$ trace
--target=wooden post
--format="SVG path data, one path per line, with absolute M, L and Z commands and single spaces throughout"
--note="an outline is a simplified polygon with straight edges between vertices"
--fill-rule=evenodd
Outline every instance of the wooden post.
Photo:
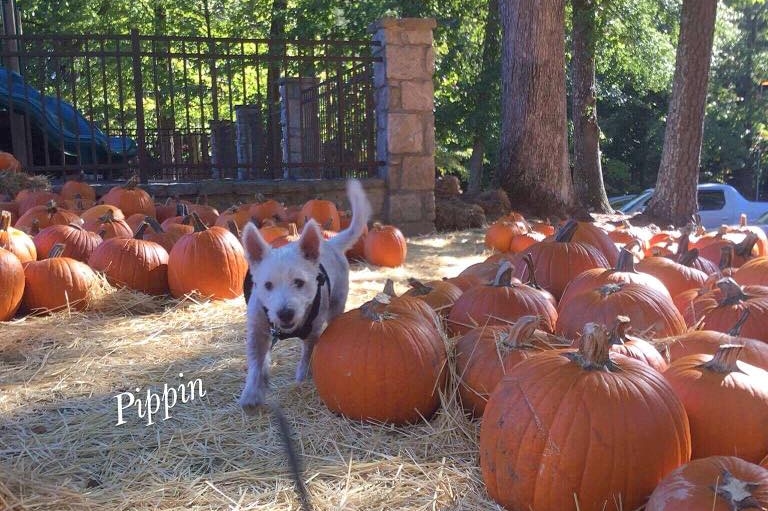
M 11 135 L 12 151 L 24 168 L 30 163 L 30 159 L 28 155 L 25 118 L 23 114 L 14 111 L 12 103 L 10 106 L 9 119 Z M 20 24 L 17 24 L 15 4 L 15 0 L 2 0 L 3 32 L 5 36 L 17 37 L 21 34 Z M 19 44 L 17 38 L 5 39 L 4 51 L 8 56 L 4 59 L 4 63 L 7 69 L 20 74 Z

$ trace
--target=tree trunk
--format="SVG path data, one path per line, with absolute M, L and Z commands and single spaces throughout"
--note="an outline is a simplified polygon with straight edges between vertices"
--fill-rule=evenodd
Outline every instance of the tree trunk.
M 676 66 L 660 167 L 654 195 L 647 208 L 645 216 L 657 223 L 680 225 L 686 224 L 697 210 L 697 190 L 705 105 L 717 7 L 717 0 L 683 0 L 680 33 L 676 57 Z
M 489 122 L 488 107 L 494 87 L 492 83 L 498 79 L 497 68 L 499 59 L 500 35 L 499 10 L 499 0 L 488 0 L 488 7 L 483 43 L 481 69 L 474 86 L 475 94 L 475 111 L 472 118 L 473 140 L 472 152 L 469 163 L 469 169 L 470 173 L 468 189 L 468 194 L 478 194 L 481 190 L 483 178 L 483 159 L 486 146 L 485 142 L 488 135 L 488 126 Z
M 564 216 L 576 204 L 568 163 L 564 47 L 564 0 L 501 0 L 502 41 L 502 91 L 500 157 L 500 181 L 516 209 L 542 216 Z
M 612 213 L 604 186 L 601 164 L 599 142 L 600 131 L 597 120 L 595 77 L 595 33 L 596 23 L 595 16 L 596 0 L 573 0 L 573 30 L 572 34 L 573 48 L 572 69 L 574 142 L 574 161 L 573 180 L 576 197 L 581 204 L 590 211 Z

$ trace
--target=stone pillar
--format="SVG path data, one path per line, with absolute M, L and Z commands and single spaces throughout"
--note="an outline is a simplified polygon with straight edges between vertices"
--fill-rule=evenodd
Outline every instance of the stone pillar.
M 319 173 L 305 167 L 293 166 L 290 163 L 306 163 L 317 162 L 319 158 L 313 154 L 319 145 L 318 118 L 318 98 L 316 92 L 318 80 L 314 77 L 287 77 L 281 79 L 279 83 L 282 135 L 283 163 L 284 167 L 283 178 L 320 178 Z
M 216 179 L 230 178 L 234 176 L 237 164 L 235 137 L 235 127 L 233 122 L 227 120 L 217 121 L 209 120 L 211 136 L 211 149 L 212 177 Z
M 432 30 L 436 27 L 435 19 L 401 18 L 383 18 L 370 27 L 374 40 L 382 45 L 373 47 L 374 55 L 382 57 L 382 62 L 374 62 L 374 81 L 377 118 L 377 160 L 385 162 L 378 172 L 388 185 L 384 209 L 387 222 L 397 225 L 406 235 L 423 234 L 434 231 L 435 209 L 434 187 L 435 181 L 434 89 L 432 81 L 435 67 Z
M 237 156 L 239 166 L 237 173 L 239 180 L 263 177 L 266 166 L 265 151 L 265 135 L 260 105 L 236 105 L 235 110 L 235 117 Z

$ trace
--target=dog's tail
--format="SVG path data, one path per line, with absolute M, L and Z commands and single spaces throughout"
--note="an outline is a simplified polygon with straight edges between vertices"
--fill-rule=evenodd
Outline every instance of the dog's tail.
M 367 224 L 371 214 L 371 207 L 360 181 L 353 179 L 348 181 L 347 186 L 347 191 L 349 199 L 351 205 L 352 215 L 350 226 L 329 240 L 328 243 L 332 245 L 342 253 L 346 252 L 350 248 L 355 244 L 362 234 Z

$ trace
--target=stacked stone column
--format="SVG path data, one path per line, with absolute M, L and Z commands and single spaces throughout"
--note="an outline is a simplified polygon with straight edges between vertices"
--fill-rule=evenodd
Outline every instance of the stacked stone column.
M 436 25 L 435 19 L 406 19 L 384 18 L 373 24 L 370 29 L 380 46 L 373 46 L 374 54 L 383 60 L 374 64 L 374 79 L 377 120 L 377 159 L 386 163 L 379 169 L 379 176 L 386 181 L 387 191 L 384 207 L 385 221 L 396 225 L 407 235 L 423 234 L 434 231 L 435 209 L 434 189 L 435 179 L 434 90 L 433 81 L 435 62 L 432 31 Z

